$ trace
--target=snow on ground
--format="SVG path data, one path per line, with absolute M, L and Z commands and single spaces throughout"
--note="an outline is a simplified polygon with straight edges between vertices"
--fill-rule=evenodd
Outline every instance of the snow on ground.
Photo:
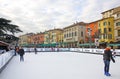
M 111 61 L 110 68 L 110 72 L 112 76 L 110 77 L 108 77 L 104 76 L 103 68 L 104 66 L 103 62 L 103 58 L 102 55 L 88 54 L 79 53 L 71 52 L 45 52 L 43 53 L 39 53 L 36 55 L 33 53 L 26 53 L 25 56 L 25 60 L 24 62 L 20 62 L 19 60 L 19 56 L 15 56 L 10 62 L 0 75 L 0 79 L 120 79 L 120 57 L 116 57 L 116 63 L 112 63 Z

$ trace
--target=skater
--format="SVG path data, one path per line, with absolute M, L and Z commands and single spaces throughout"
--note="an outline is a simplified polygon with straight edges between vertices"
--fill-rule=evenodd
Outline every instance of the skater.
M 15 46 L 15 52 L 14 56 L 16 56 L 18 52 L 19 48 L 20 47 Z
M 37 54 L 37 50 L 35 46 L 34 48 L 35 54 Z
M 20 56 L 20 61 L 24 61 L 24 57 L 23 57 L 25 53 L 23 48 L 21 46 L 18 52 L 18 53 Z
M 110 47 L 106 47 L 108 48 L 105 48 L 103 56 L 104 64 L 104 75 L 108 76 L 112 76 L 111 75 L 109 72 L 110 61 L 112 58 L 112 60 L 115 64 L 115 60 L 113 58 L 112 53 L 110 49 Z

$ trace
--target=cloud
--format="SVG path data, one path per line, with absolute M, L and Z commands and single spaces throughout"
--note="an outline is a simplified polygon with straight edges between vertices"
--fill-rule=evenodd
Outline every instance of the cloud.
M 4 17 L 4 18 L 12 20 L 12 24 L 13 23 L 20 26 L 20 29 L 24 31 L 23 32 L 22 34 L 25 33 L 34 32 L 34 33 L 51 29 L 56 28 L 63 28 L 72 24 L 77 21 L 91 22 L 97 20 L 101 18 L 101 12 L 108 10 L 115 7 L 119 6 L 120 2 L 119 0 L 110 0 L 112 1 L 106 0 L 103 1 L 99 0 L 64 0 L 65 1 L 61 0 L 0 0 L 0 17 Z M 21 33 L 20 33 L 16 35 L 20 35 Z

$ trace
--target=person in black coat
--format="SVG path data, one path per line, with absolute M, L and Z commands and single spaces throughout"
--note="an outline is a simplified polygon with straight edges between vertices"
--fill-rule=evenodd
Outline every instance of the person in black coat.
M 37 54 L 37 49 L 38 48 L 34 47 L 35 54 Z
M 103 57 L 104 63 L 104 74 L 107 76 L 111 76 L 111 74 L 109 72 L 110 60 L 112 60 L 115 64 L 115 61 L 112 55 L 112 52 L 108 46 L 104 51 Z
M 24 57 L 23 57 L 25 53 L 23 48 L 21 46 L 18 52 L 18 53 L 20 56 L 20 61 L 24 61 Z

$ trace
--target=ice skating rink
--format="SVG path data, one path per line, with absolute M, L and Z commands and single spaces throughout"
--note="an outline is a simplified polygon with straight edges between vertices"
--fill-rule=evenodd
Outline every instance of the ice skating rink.
M 110 72 L 112 76 L 110 77 L 108 77 L 104 76 L 103 67 L 104 69 L 103 59 L 102 55 L 88 54 L 79 53 L 71 52 L 43 52 L 45 53 L 40 53 L 36 54 L 32 53 L 26 53 L 24 57 L 25 61 L 24 62 L 20 62 L 19 59 L 19 55 L 18 55 L 14 57 L 13 58 L 2 72 L 1 74 L 0 72 L 0 79 L 120 79 L 120 57 L 115 57 L 116 63 L 113 63 L 111 60 L 110 67 Z

